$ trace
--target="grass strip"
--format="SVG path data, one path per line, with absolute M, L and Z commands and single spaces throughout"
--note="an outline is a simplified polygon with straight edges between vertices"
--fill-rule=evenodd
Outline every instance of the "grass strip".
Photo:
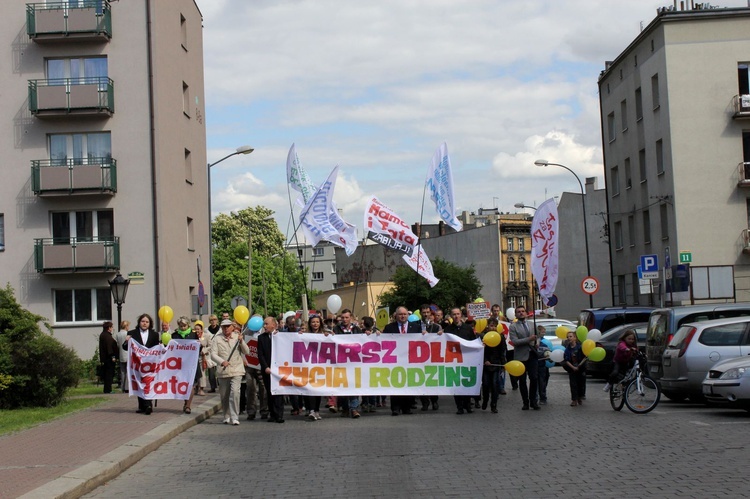
M 54 407 L 48 408 L 25 408 L 10 410 L 0 410 L 0 435 L 4 435 L 9 433 L 23 430 L 52 420 L 79 411 L 98 405 L 110 399 L 103 397 L 97 397 L 95 398 L 87 398 L 66 400 Z

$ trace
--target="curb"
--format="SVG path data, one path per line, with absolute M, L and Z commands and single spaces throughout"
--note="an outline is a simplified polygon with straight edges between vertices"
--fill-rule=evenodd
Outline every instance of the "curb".
M 69 472 L 50 482 L 23 495 L 18 499 L 46 499 L 50 498 L 63 499 L 78 498 L 115 478 L 141 459 L 184 431 L 208 419 L 220 410 L 221 404 L 217 396 L 194 408 L 193 417 L 186 419 L 182 416 L 178 416 L 158 426 L 150 431 L 103 455 L 94 461 Z

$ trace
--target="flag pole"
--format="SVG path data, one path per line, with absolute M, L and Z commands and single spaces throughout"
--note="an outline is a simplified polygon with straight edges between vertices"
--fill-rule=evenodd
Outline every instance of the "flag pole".
M 290 207 L 290 213 L 293 230 L 293 233 L 286 245 L 287 248 L 293 239 L 297 248 L 297 256 L 299 267 L 302 271 L 304 294 L 305 300 L 309 301 L 307 282 L 307 274 L 304 268 L 301 255 L 299 251 L 299 245 L 297 232 L 302 222 L 296 225 L 294 220 L 293 205 L 291 195 L 290 185 L 287 181 L 287 188 Z M 303 317 L 307 316 L 308 312 L 307 310 L 303 310 Z

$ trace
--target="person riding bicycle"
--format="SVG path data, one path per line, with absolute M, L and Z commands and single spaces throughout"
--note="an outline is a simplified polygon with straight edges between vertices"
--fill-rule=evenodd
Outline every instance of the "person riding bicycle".
M 638 353 L 636 332 L 632 329 L 628 329 L 620 336 L 613 359 L 614 366 L 603 391 L 609 391 L 612 385 L 618 382 L 620 373 L 626 373 L 631 368 Z

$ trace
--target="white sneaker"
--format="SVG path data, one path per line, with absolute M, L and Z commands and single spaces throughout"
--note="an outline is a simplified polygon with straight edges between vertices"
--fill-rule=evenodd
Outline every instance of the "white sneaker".
M 309 419 L 313 421 L 314 421 L 318 418 L 315 417 L 314 411 L 310 410 L 312 411 L 309 411 L 308 418 Z
M 235 426 L 240 425 L 240 422 L 237 420 L 232 420 L 231 424 Z
M 226 418 L 223 420 L 223 424 L 230 424 L 231 421 L 230 418 Z
M 606 383 L 604 387 L 603 386 L 603 391 L 606 392 L 610 391 L 611 387 L 611 385 L 610 383 Z
M 316 411 L 314 412 L 315 420 L 319 420 L 318 421 L 323 419 L 318 411 Z

